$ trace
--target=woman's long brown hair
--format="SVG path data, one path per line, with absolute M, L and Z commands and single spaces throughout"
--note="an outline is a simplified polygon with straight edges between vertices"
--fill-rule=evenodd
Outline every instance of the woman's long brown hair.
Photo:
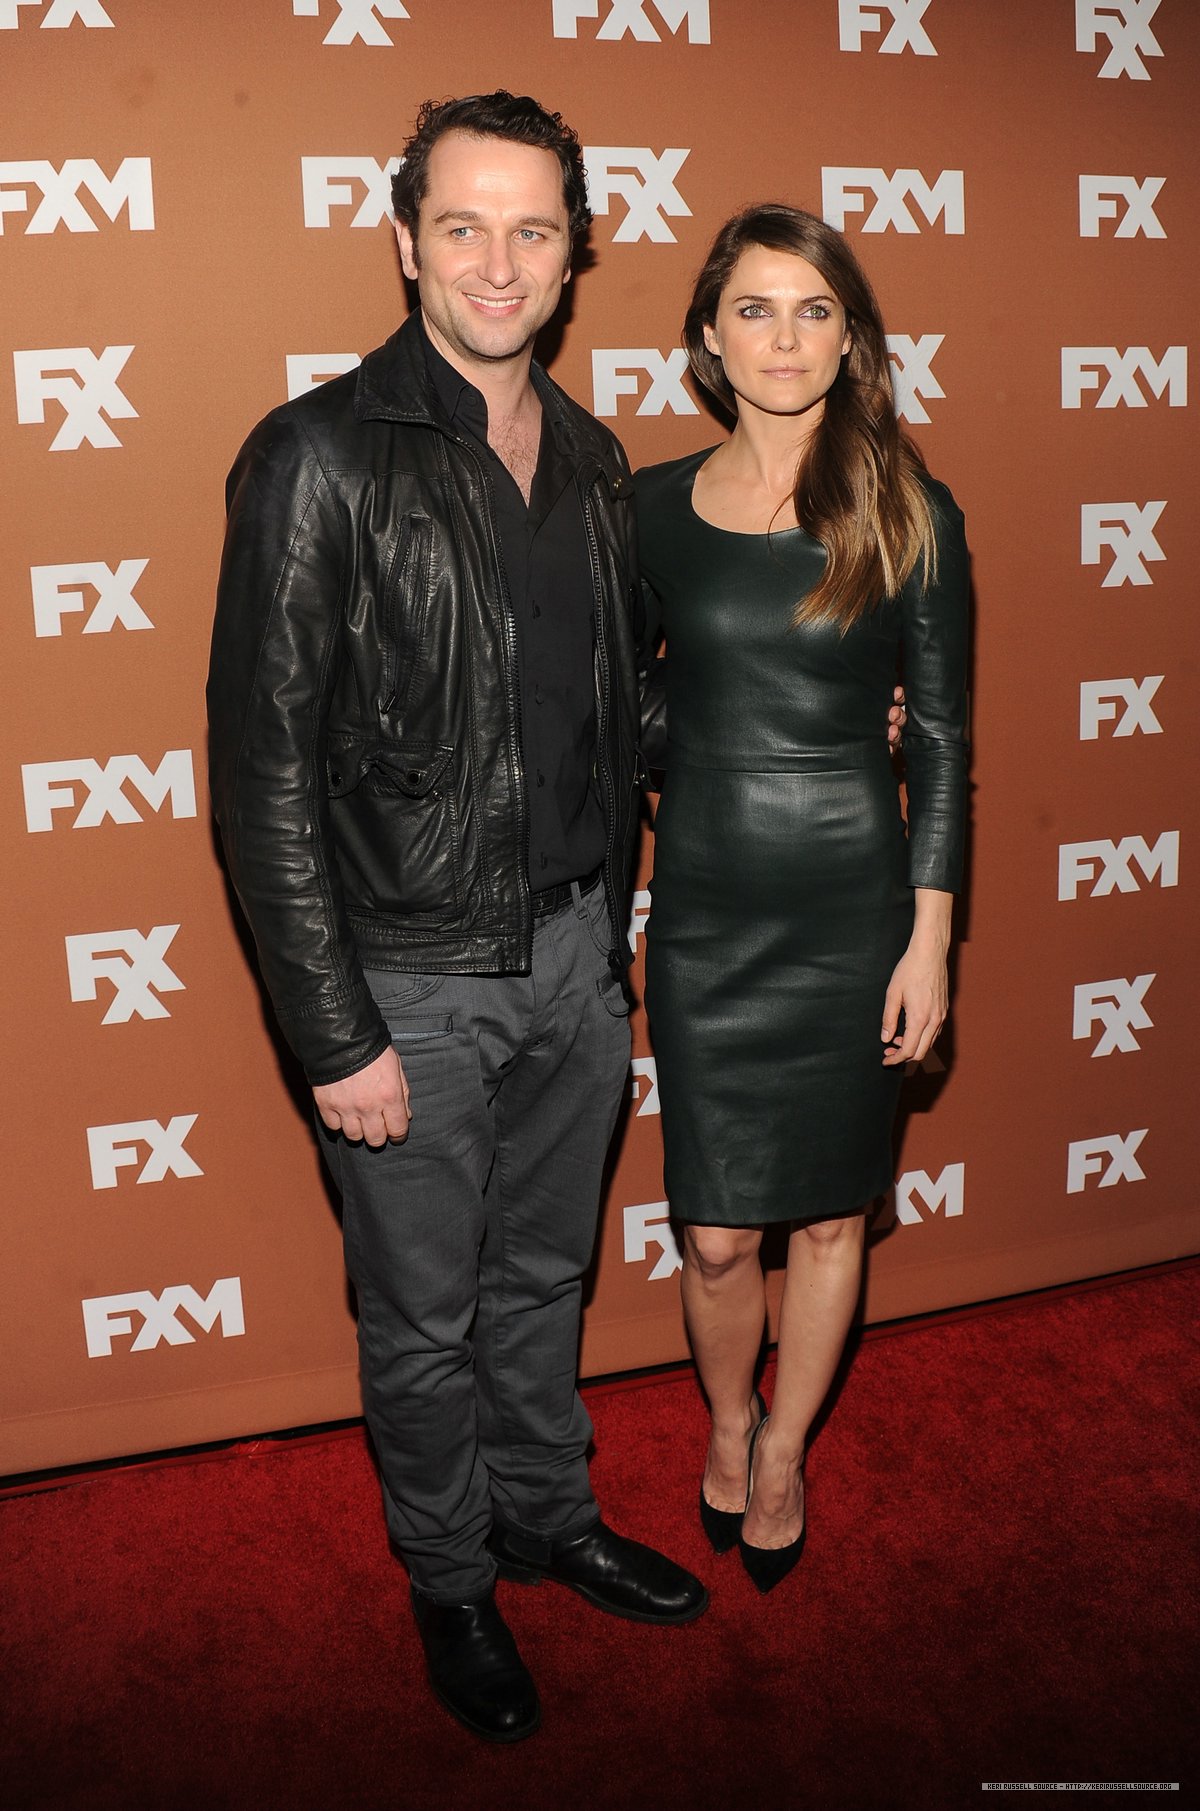
M 819 582 L 796 609 L 794 623 L 834 623 L 843 632 L 886 597 L 895 595 L 921 562 L 924 582 L 936 571 L 936 553 L 930 509 L 920 477 L 922 456 L 897 423 L 883 321 L 871 287 L 843 236 L 814 215 L 783 204 L 759 204 L 734 216 L 719 231 L 696 283 L 682 336 L 695 377 L 729 410 L 737 406 L 720 359 L 706 348 L 703 329 L 715 324 L 719 300 L 742 253 L 754 246 L 794 254 L 812 263 L 844 308 L 852 344 L 825 399 L 823 417 L 800 458 L 793 494 L 797 522 L 826 548 L 827 562 Z

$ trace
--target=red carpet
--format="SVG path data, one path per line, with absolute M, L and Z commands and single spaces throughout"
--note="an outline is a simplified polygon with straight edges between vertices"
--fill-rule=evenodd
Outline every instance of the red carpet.
M 497 1751 L 463 1733 L 426 1694 L 404 1575 L 387 1554 L 373 1471 L 360 1434 L 236 1450 L 168 1467 L 118 1470 L 58 1490 L 0 1500 L 6 1588 L 0 1646 L 0 1800 L 9 1810 L 166 1811 L 485 1811 L 683 1807 L 705 1811 L 972 1806 L 983 1781 L 1178 1780 L 1196 1790 L 1195 1331 L 1200 1269 L 1187 1269 L 865 1342 L 809 1459 L 810 1540 L 799 1571 L 769 1599 L 759 1599 L 733 1555 L 712 1556 L 693 1517 L 705 1419 L 690 1377 L 593 1395 L 596 1488 L 609 1520 L 690 1564 L 712 1588 L 710 1612 L 684 1630 L 658 1630 L 607 1618 L 558 1588 L 500 1587 L 501 1601 L 544 1694 L 544 1728 L 526 1744 Z

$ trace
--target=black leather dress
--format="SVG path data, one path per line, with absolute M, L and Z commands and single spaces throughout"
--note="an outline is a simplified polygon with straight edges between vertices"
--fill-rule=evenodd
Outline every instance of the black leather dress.
M 923 592 L 916 578 L 841 635 L 833 626 L 791 628 L 792 610 L 823 569 L 824 550 L 800 528 L 759 536 L 717 529 L 694 514 L 692 480 L 711 450 L 639 472 L 636 480 L 643 575 L 658 603 L 666 639 L 667 777 L 657 817 L 651 913 L 647 929 L 647 1004 L 657 1060 L 668 1194 L 675 1216 L 714 1226 L 810 1221 L 858 1211 L 892 1184 L 891 1131 L 902 1074 L 882 1065 L 881 1025 L 887 982 L 912 933 L 914 885 L 956 890 L 960 883 L 966 795 L 965 743 L 968 562 L 960 512 L 944 485 L 926 480 L 936 528 L 939 573 Z M 906 686 L 907 835 L 886 734 L 886 716 L 898 671 Z

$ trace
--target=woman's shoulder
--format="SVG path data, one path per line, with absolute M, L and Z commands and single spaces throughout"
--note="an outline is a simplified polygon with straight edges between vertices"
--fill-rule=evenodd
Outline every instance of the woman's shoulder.
M 639 501 L 639 508 L 644 504 L 665 501 L 673 496 L 690 499 L 691 486 L 697 471 L 716 449 L 711 446 L 683 457 L 638 468 L 634 475 L 634 489 Z
M 917 470 L 917 478 L 926 497 L 935 525 L 962 525 L 963 513 L 949 487 L 922 467 Z

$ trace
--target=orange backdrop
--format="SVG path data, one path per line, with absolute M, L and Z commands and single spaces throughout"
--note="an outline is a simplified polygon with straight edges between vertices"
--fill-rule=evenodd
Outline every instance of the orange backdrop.
M 387 170 L 422 98 L 509 85 L 563 110 L 588 147 L 596 258 L 575 282 L 554 373 L 621 433 L 635 465 L 709 445 L 722 432 L 681 377 L 678 330 L 691 278 L 720 219 L 753 198 L 794 199 L 845 225 L 876 284 L 891 332 L 901 413 L 965 509 L 975 564 L 974 837 L 945 1065 L 910 1082 L 897 1153 L 897 1189 L 873 1227 L 865 1313 L 883 1319 L 1160 1260 L 1195 1249 L 1195 701 L 1195 310 L 1200 12 L 1185 0 L 1133 5 L 1083 0 L 761 0 L 405 0 L 0 0 L 4 112 L 0 158 L 0 441 L 5 475 L 2 837 L 9 883 L 0 1471 L 16 1472 L 357 1413 L 354 1337 L 337 1236 L 294 1071 L 277 1046 L 225 887 L 207 816 L 202 691 L 227 468 L 249 425 L 289 392 L 347 366 L 392 330 L 406 306 L 386 214 Z M 581 1356 L 588 1375 L 683 1357 L 674 1244 L 665 1218 L 652 1054 L 638 1017 L 628 1113 L 615 1154 Z M 638 949 L 652 849 L 646 839 L 631 927 Z

